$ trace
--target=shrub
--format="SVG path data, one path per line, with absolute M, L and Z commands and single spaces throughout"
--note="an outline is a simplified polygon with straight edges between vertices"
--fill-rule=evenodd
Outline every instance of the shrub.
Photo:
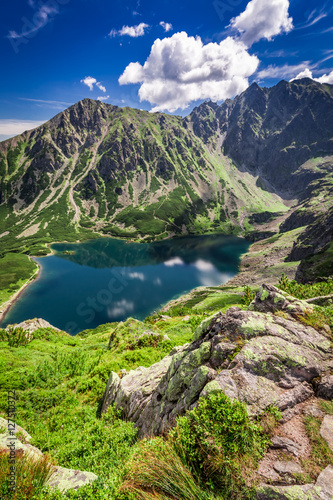
M 255 297 L 255 293 L 256 292 L 252 291 L 251 287 L 247 286 L 245 286 L 243 292 L 243 293 L 241 296 L 241 303 L 247 306 L 254 300 Z
M 262 429 L 256 422 L 252 423 L 248 417 L 245 405 L 237 401 L 231 401 L 223 392 L 210 394 L 206 399 L 201 399 L 197 407 L 177 419 L 176 426 L 163 438 L 156 438 L 150 441 L 144 441 L 140 444 L 129 465 L 129 469 L 122 490 L 135 493 L 137 499 L 181 499 L 188 500 L 212 498 L 212 494 L 218 493 L 223 498 L 233 499 L 252 498 L 251 473 L 259 459 L 263 454 L 269 442 L 267 437 L 262 435 Z
M 26 345 L 33 339 L 33 335 L 29 332 L 20 327 L 9 326 L 7 329 L 0 329 L 0 341 L 7 341 L 10 347 L 17 347 Z

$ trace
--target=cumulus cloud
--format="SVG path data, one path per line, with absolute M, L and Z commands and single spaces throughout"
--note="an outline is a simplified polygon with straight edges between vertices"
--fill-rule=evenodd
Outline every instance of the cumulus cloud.
M 300 72 L 297 76 L 290 80 L 291 81 L 299 80 L 300 79 L 305 78 L 309 78 L 313 79 L 313 80 L 323 84 L 324 83 L 332 84 L 333 86 L 333 71 L 332 71 L 328 74 L 324 74 L 324 75 L 318 78 L 313 77 L 313 75 L 312 71 L 308 68 L 307 67 L 304 71 Z
M 258 57 L 249 54 L 245 45 L 239 40 L 229 37 L 219 43 L 211 43 L 204 45 L 200 37 L 189 36 L 184 32 L 179 32 L 168 38 L 155 40 L 148 58 L 143 66 L 137 62 L 129 64 L 119 79 L 120 86 L 131 83 L 140 83 L 139 96 L 141 101 L 148 101 L 155 106 L 152 111 L 168 110 L 172 112 L 179 108 L 184 110 L 191 101 L 209 98 L 216 101 L 225 99 L 243 91 L 248 87 L 248 79 L 257 69 L 259 62 Z
M 81 80 L 81 84 L 82 83 L 87 86 L 90 90 L 91 92 L 94 88 L 94 86 L 95 84 L 97 88 L 103 92 L 106 92 L 106 90 L 105 86 L 104 86 L 94 78 L 90 76 L 88 76 Z M 106 97 L 107 98 L 110 96 Z
M 92 92 L 94 84 L 98 82 L 97 81 L 95 78 L 88 76 L 81 80 L 81 84 L 82 83 L 89 87 L 89 88 Z
M 104 96 L 99 96 L 98 95 L 97 100 L 102 101 L 109 99 L 111 97 L 108 95 Z
M 119 30 L 112 29 L 109 34 L 110 37 L 121 36 L 128 36 L 136 38 L 144 35 L 147 28 L 149 28 L 149 25 L 145 23 L 140 23 L 140 24 L 133 26 L 124 26 Z
M 167 23 L 163 21 L 162 21 L 159 23 L 161 27 L 162 26 L 165 31 L 166 32 L 170 31 L 173 28 L 171 23 Z
M 251 0 L 246 7 L 245 11 L 231 21 L 231 26 L 239 31 L 241 35 L 241 40 L 249 47 L 254 43 L 262 39 L 270 40 L 275 36 L 284 32 L 287 33 L 293 28 L 293 21 L 288 12 L 289 6 L 289 0 Z

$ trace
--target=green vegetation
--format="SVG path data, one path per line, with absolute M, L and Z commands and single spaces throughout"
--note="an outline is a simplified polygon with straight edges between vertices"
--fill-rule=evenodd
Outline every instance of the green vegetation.
M 0 453 L 0 499 L 21 500 L 31 499 L 39 497 L 47 480 L 52 474 L 52 466 L 47 455 L 33 460 L 24 454 L 17 454 L 15 461 L 15 491 L 12 490 L 10 480 L 11 478 L 10 473 L 11 463 L 7 453 Z
M 278 283 L 278 287 L 289 294 L 303 300 L 311 298 L 333 294 L 333 279 L 329 278 L 325 281 L 315 283 L 311 284 L 301 284 L 294 280 L 289 280 L 287 276 L 283 274 Z
M 177 498 L 186 500 L 221 499 L 239 499 L 252 497 L 255 491 L 247 485 L 249 471 L 253 469 L 268 445 L 268 440 L 262 433 L 259 425 L 250 422 L 244 405 L 237 401 L 233 402 L 222 393 L 215 393 L 200 401 L 198 407 L 177 419 L 176 426 L 164 437 L 141 442 L 129 464 L 127 473 L 121 491 L 135 493 L 135 498 L 146 499 L 150 498 L 163 499 L 172 499 Z
M 27 282 L 37 271 L 37 266 L 35 262 L 26 255 L 9 253 L 0 258 L 0 305 L 5 302 Z

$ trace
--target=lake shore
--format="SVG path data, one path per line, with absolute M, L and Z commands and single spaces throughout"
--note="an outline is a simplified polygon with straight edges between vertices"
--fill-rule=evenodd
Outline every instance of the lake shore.
M 40 275 L 41 267 L 35 260 L 30 257 L 28 258 L 33 259 L 37 266 L 37 268 L 35 272 L 20 288 L 20 289 L 15 292 L 7 301 L 0 305 L 0 324 L 5 318 L 5 317 L 11 308 L 19 298 L 23 292 L 34 280 L 38 279 L 39 275 Z

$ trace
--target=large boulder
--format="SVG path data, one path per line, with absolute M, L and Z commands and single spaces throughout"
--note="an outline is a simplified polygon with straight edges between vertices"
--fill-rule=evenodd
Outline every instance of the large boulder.
M 222 391 L 230 397 L 245 402 L 250 415 L 258 415 L 272 404 L 284 412 L 314 395 L 312 381 L 333 368 L 333 351 L 325 328 L 319 331 L 301 322 L 299 318 L 313 308 L 305 302 L 299 301 L 270 285 L 263 285 L 247 311 L 232 306 L 225 314 L 218 313 L 204 321 L 195 331 L 192 343 L 174 349 L 162 360 L 149 368 L 139 368 L 130 372 L 120 379 L 115 373 L 111 373 L 103 398 L 103 413 L 113 403 L 124 411 L 127 418 L 136 423 L 141 436 L 160 433 L 171 424 L 177 417 L 196 405 L 199 398 L 213 391 Z

